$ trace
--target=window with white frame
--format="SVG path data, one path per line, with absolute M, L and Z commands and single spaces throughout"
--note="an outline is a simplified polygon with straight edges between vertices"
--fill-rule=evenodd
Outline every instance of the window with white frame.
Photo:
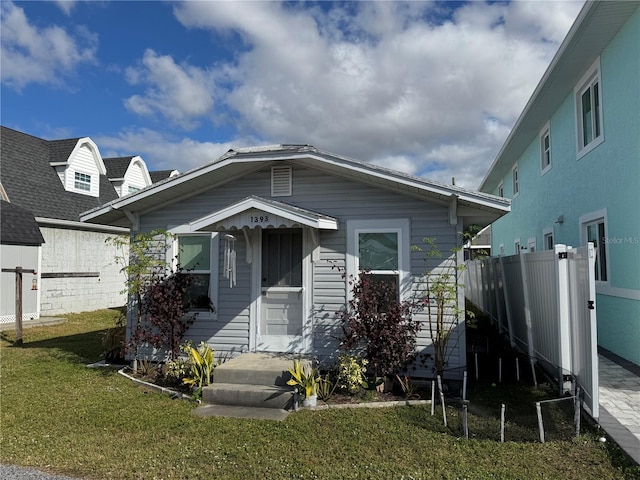
M 128 188 L 128 192 L 129 194 L 134 193 L 140 190 L 138 187 L 133 186 L 129 185 Z
M 404 293 L 408 292 L 410 251 L 409 240 L 409 220 L 380 220 L 374 221 L 364 220 L 349 221 L 347 234 L 348 238 L 348 257 L 347 272 L 349 276 L 357 277 L 360 271 L 368 271 L 373 281 L 393 285 L 398 293 L 398 298 L 402 298 Z
M 577 146 L 578 157 L 580 157 L 599 145 L 604 139 L 603 131 L 601 82 L 600 75 L 600 64 L 598 58 L 583 77 L 574 91 L 575 95 L 576 114 Z
M 547 124 L 540 134 L 540 140 L 541 162 L 541 173 L 543 174 L 550 170 L 551 166 L 551 154 L 550 135 L 550 131 L 549 124 Z
M 211 298 L 211 234 L 205 234 L 201 235 L 177 235 L 177 260 L 178 266 L 191 276 L 192 280 L 188 288 L 186 300 L 189 306 L 189 310 L 209 310 Z
M 504 199 L 504 184 L 505 183 L 501 182 L 498 187 L 498 193 L 499 197 L 503 197 Z
M 595 268 L 595 280 L 598 282 L 608 282 L 608 261 L 607 236 L 606 211 L 600 211 L 598 212 L 580 217 L 581 233 L 584 245 L 588 242 L 593 244 L 596 253 Z
M 514 240 L 514 246 L 515 254 L 520 254 L 521 252 L 521 245 L 520 240 L 519 238 Z
M 513 193 L 513 197 L 517 196 L 519 193 L 519 180 L 518 165 L 516 164 L 512 170 Z
M 547 250 L 552 250 L 554 247 L 554 242 L 553 231 L 550 229 L 546 229 L 543 233 L 543 239 L 544 249 Z
M 75 172 L 74 177 L 74 189 L 79 190 L 90 192 L 91 190 L 91 175 L 79 172 Z

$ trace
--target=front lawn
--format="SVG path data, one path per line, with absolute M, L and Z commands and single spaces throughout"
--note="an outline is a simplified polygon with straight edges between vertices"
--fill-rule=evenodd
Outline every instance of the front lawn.
M 24 330 L 24 348 L 13 347 L 13 332 L 3 332 L 0 344 L 0 463 L 34 467 L 53 473 L 89 478 L 186 478 L 245 479 L 316 478 L 427 479 L 488 478 L 535 479 L 640 478 L 638 468 L 629 468 L 611 443 L 600 443 L 592 430 L 576 439 L 566 438 L 541 444 L 534 441 L 498 443 L 481 430 L 495 427 L 495 423 L 470 414 L 470 440 L 460 439 L 458 409 L 449 409 L 449 428 L 443 426 L 440 411 L 432 418 L 429 406 L 346 410 L 302 411 L 291 415 L 283 422 L 218 418 L 200 418 L 190 415 L 195 404 L 146 391 L 109 369 L 88 369 L 86 364 L 98 361 L 102 352 L 100 333 L 112 325 L 117 314 L 109 310 L 69 316 L 64 325 Z

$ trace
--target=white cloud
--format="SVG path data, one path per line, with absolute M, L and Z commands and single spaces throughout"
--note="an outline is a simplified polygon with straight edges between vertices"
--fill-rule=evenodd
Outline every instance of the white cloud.
M 449 184 L 453 175 L 459 185 L 476 187 L 550 61 L 583 2 L 512 2 L 508 4 L 468 3 L 451 13 L 432 3 L 363 2 L 310 8 L 267 2 L 188 2 L 175 6 L 176 18 L 186 26 L 239 33 L 249 48 L 231 65 L 227 65 L 227 76 L 234 81 L 223 100 L 239 117 L 238 127 L 271 143 L 300 142 L 412 173 L 423 174 Z
M 113 136 L 97 136 L 92 138 L 99 146 L 103 157 L 107 158 L 115 156 L 140 155 L 146 162 L 150 170 L 157 170 L 176 169 L 183 172 L 213 161 L 232 148 L 245 143 L 230 143 L 198 142 L 186 137 L 171 136 L 151 129 L 142 128 L 140 129 L 126 129 Z
M 74 0 L 56 0 L 56 2 L 55 2 L 60 9 L 68 16 L 70 15 L 77 2 Z
M 97 48 L 97 37 L 81 26 L 72 35 L 62 28 L 54 25 L 43 28 L 38 28 L 30 24 L 23 9 L 10 2 L 3 1 L 0 6 L 1 12 L 1 48 L 0 55 L 2 64 L 1 73 L 2 82 L 18 90 L 30 83 L 38 83 L 59 85 L 63 84 L 63 78 L 72 74 L 79 64 L 94 62 Z
M 181 65 L 176 64 L 170 56 L 160 55 L 151 49 L 147 49 L 139 65 L 127 69 L 126 76 L 129 83 L 135 85 L 142 84 L 148 86 L 143 95 L 134 95 L 125 100 L 125 106 L 130 110 L 140 115 L 152 115 L 159 114 L 175 124 L 187 129 L 197 127 L 197 119 L 210 113 L 214 105 L 214 84 L 211 74 L 205 70 L 185 64 Z

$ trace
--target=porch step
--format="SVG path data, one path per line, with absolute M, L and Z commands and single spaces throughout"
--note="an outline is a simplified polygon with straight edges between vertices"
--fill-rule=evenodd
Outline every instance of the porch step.
M 293 404 L 292 387 L 273 386 L 230 383 L 219 383 L 217 382 L 204 388 L 202 399 L 205 404 L 266 408 L 283 409 L 288 410 L 292 408 Z
M 293 360 L 300 357 L 295 355 L 283 354 L 261 353 L 245 353 L 230 360 L 215 368 L 214 374 L 213 383 L 251 385 L 278 386 L 285 387 L 290 377 L 288 371 L 293 365 Z M 302 363 L 312 365 L 312 360 L 301 358 Z

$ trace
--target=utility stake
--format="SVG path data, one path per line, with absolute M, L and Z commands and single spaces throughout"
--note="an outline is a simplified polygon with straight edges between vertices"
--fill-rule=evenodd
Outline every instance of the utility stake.
M 580 435 L 581 411 L 581 404 L 580 400 L 581 388 L 577 385 L 575 394 L 574 405 L 574 411 L 575 432 L 576 437 Z
M 433 379 L 431 382 L 431 416 L 434 416 L 435 412 L 435 382 Z
M 539 436 L 541 443 L 545 443 L 545 439 L 543 422 L 541 410 L 541 406 L 540 402 L 536 402 L 536 409 L 538 420 L 539 432 Z
M 465 400 L 463 403 L 463 435 L 465 439 L 469 439 L 468 426 L 468 401 Z
M 516 368 L 516 379 L 518 383 L 520 380 L 520 373 L 519 362 L 519 358 L 517 357 L 515 358 Z
M 466 400 L 467 386 L 467 371 L 465 370 L 463 374 L 463 386 L 462 397 L 463 401 Z
M 506 410 L 505 404 L 501 404 L 501 415 L 500 413 L 501 421 L 501 429 L 500 434 L 502 444 L 504 441 L 505 419 L 505 408 Z
M 532 359 L 531 357 L 530 361 L 533 379 L 534 386 L 538 387 L 537 379 L 535 371 L 535 365 L 533 357 Z
M 498 383 L 501 383 L 502 379 L 502 359 L 500 356 L 498 364 Z
M 447 427 L 447 420 L 446 415 L 445 402 L 444 395 L 442 387 L 442 383 L 440 375 L 438 375 L 437 378 L 438 386 L 440 394 L 440 399 L 442 407 L 443 418 L 444 426 Z

